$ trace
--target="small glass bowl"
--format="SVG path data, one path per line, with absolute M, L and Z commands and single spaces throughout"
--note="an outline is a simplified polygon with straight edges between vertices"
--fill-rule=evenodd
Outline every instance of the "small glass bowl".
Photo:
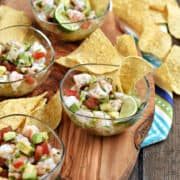
M 65 103 L 63 95 L 64 94 L 64 90 L 71 89 L 74 84 L 73 77 L 76 74 L 83 72 L 81 71 L 86 72 L 90 74 L 93 74 L 90 72 L 86 71 L 87 67 L 91 66 L 91 68 L 96 68 L 96 69 L 100 68 L 109 69 L 111 68 L 114 69 L 119 67 L 115 65 L 101 64 L 82 64 L 77 66 L 76 66 L 69 70 L 61 81 L 60 86 L 60 93 L 61 101 L 65 110 L 69 117 L 76 125 L 82 129 L 86 130 L 93 134 L 98 135 L 105 136 L 109 136 L 113 135 L 118 134 L 124 131 L 129 127 L 133 125 L 142 115 L 145 109 L 150 96 L 150 88 L 149 83 L 145 76 L 144 78 L 143 78 L 137 82 L 134 88 L 135 95 L 139 98 L 142 103 L 139 109 L 136 114 L 125 118 L 121 118 L 113 120 L 111 119 L 100 118 L 84 116 L 80 114 L 72 112 L 67 106 Z M 105 76 L 106 74 L 102 75 Z
M 59 37 L 60 40 L 65 41 L 76 41 L 81 40 L 85 38 L 96 29 L 102 25 L 104 20 L 106 16 L 110 10 L 111 5 L 111 1 L 110 0 L 105 11 L 103 14 L 97 17 L 89 19 L 85 19 L 77 22 L 67 23 L 63 23 L 65 24 L 76 25 L 74 24 L 80 25 L 80 27 L 77 31 L 71 32 L 63 30 L 58 23 L 46 21 L 47 20 L 42 19 L 40 14 L 36 9 L 34 6 L 33 1 L 35 0 L 30 0 L 31 8 L 35 18 L 40 27 L 44 30 L 51 32 L 55 34 Z
M 24 122 L 25 120 L 28 125 L 33 125 L 37 126 L 40 130 L 48 132 L 49 139 L 48 142 L 51 146 L 60 150 L 61 150 L 61 155 L 55 167 L 45 176 L 40 180 L 50 180 L 55 179 L 60 176 L 59 175 L 64 161 L 65 152 L 65 148 L 64 145 L 62 141 L 58 136 L 53 129 L 52 129 L 47 125 L 38 119 L 28 115 L 20 114 L 13 114 L 9 115 L 0 117 L 0 124 L 3 123 L 6 125 L 14 127 L 13 125 L 15 124 L 15 126 L 19 124 L 19 125 L 21 125 L 16 128 L 21 128 L 21 126 Z
M 22 35 L 22 37 L 23 41 L 27 42 L 32 43 L 36 40 L 38 40 L 45 48 L 47 52 L 46 59 L 46 64 L 47 66 L 42 70 L 34 74 L 27 76 L 32 78 L 34 82 L 35 83 L 28 83 L 26 78 L 20 79 L 15 81 L 1 82 L 0 83 L 0 96 L 7 97 L 17 97 L 25 95 L 31 92 L 47 78 L 50 72 L 50 67 L 53 65 L 54 61 L 54 54 L 55 56 L 54 50 L 51 43 L 44 33 L 33 27 L 25 25 L 18 25 L 14 26 L 11 26 L 0 29 L 0 37 L 7 36 L 5 40 L 3 40 L 3 43 L 5 43 L 12 40 L 15 41 L 19 41 L 21 31 L 28 33 L 28 35 L 24 40 Z M 1 38 L 0 41 L 1 43 Z

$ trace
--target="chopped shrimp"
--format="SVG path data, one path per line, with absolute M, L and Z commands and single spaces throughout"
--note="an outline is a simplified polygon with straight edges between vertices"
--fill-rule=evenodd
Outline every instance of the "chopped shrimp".
M 9 144 L 4 144 L 0 146 L 0 157 L 6 159 L 10 159 L 15 149 L 15 145 Z
M 33 135 L 34 134 L 39 132 L 39 130 L 36 126 L 32 125 L 27 125 L 29 126 L 25 126 L 25 129 L 24 127 L 22 134 L 23 132 L 23 135 L 29 138 L 31 138 Z
M 77 10 L 68 9 L 67 12 L 68 17 L 73 21 L 71 22 L 75 22 L 83 20 L 85 17 L 85 15 L 79 11 Z

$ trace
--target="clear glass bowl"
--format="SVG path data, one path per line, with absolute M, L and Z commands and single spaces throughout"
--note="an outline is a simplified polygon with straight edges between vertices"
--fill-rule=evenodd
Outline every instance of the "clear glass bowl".
M 48 142 L 51 146 L 61 150 L 61 154 L 62 153 L 54 169 L 53 169 L 45 176 L 40 180 L 55 180 L 58 176 L 59 178 L 60 173 L 64 160 L 65 152 L 65 148 L 63 143 L 53 129 L 52 129 L 44 123 L 36 118 L 33 117 L 28 115 L 18 114 L 13 114 L 1 117 L 0 118 L 0 124 L 3 123 L 10 126 L 16 124 L 22 124 L 25 120 L 28 125 L 34 125 L 38 127 L 41 130 L 48 132 L 49 140 Z M 15 123 L 13 122 L 16 121 Z
M 110 10 L 111 5 L 111 1 L 109 1 L 108 5 L 104 13 L 104 14 L 101 15 L 95 18 L 81 20 L 81 21 L 69 23 L 63 23 L 72 25 L 77 24 L 81 26 L 78 30 L 73 32 L 68 32 L 63 30 L 58 23 L 46 21 L 43 19 L 42 19 L 40 14 L 36 9 L 34 6 L 33 1 L 35 0 L 30 0 L 31 8 L 35 18 L 37 22 L 43 30 L 45 30 L 51 32 L 55 34 L 59 37 L 60 40 L 67 41 L 75 41 L 84 39 L 86 37 L 96 29 L 102 25 L 105 17 L 108 13 Z M 88 27 L 84 28 L 83 29 L 82 25 L 86 23 L 87 25 L 88 23 Z
M 0 37 L 7 36 L 3 42 L 4 43 L 5 43 L 12 40 L 19 41 L 20 41 L 20 37 L 22 37 L 23 41 L 27 42 L 32 43 L 36 40 L 38 40 L 45 48 L 47 52 L 46 59 L 46 64 L 47 66 L 42 70 L 32 75 L 28 75 L 34 80 L 34 84 L 29 84 L 26 79 L 27 78 L 20 79 L 16 81 L 0 82 L 0 96 L 9 97 L 17 97 L 25 95 L 31 92 L 39 85 L 48 77 L 50 71 L 50 67 L 53 65 L 54 61 L 54 50 L 50 41 L 49 40 L 42 32 L 35 28 L 30 26 L 22 25 L 19 25 L 15 26 L 11 26 L 4 28 L 0 29 Z M 24 38 L 20 35 L 21 31 L 25 32 L 29 35 L 25 37 Z M 1 40 L 0 38 L 0 42 L 2 42 Z M 18 88 L 13 88 L 16 87 Z
M 83 69 L 83 72 L 88 72 L 86 73 L 93 74 L 85 70 L 88 66 L 92 66 L 90 67 L 98 69 L 103 68 L 107 69 L 111 68 L 114 69 L 119 66 L 114 65 L 100 64 L 82 64 L 77 66 L 76 66 L 69 70 L 61 81 L 60 86 L 60 93 L 61 101 L 65 110 L 69 117 L 76 125 L 82 129 L 86 130 L 93 134 L 98 135 L 105 136 L 109 136 L 113 135 L 118 134 L 124 131 L 129 127 L 133 125 L 142 115 L 145 109 L 150 96 L 150 88 L 148 80 L 145 77 L 137 82 L 132 93 L 136 92 L 135 93 L 135 94 L 140 100 L 142 104 L 141 105 L 139 109 L 135 115 L 125 118 L 121 118 L 114 120 L 102 118 L 91 117 L 80 115 L 82 114 L 75 113 L 70 110 L 65 103 L 63 95 L 64 95 L 64 90 L 71 89 L 71 88 L 74 84 L 73 77 L 75 74 L 79 74 Z M 89 123 L 89 122 L 93 122 L 94 123 Z

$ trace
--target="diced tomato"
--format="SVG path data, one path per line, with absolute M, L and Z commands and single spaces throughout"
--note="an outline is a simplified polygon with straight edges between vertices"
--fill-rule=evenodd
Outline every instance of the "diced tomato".
M 41 145 L 43 149 L 43 154 L 49 154 L 49 150 L 48 143 L 47 142 L 43 142 Z
M 35 151 L 35 156 L 34 157 L 35 161 L 39 161 L 41 159 L 42 155 L 48 154 L 47 155 L 49 154 L 49 149 L 48 144 L 49 143 L 45 142 L 44 143 L 37 145 Z
M 97 99 L 93 98 L 89 98 L 85 101 L 84 105 L 85 104 L 88 108 L 93 109 L 97 107 L 98 103 Z
M 19 168 L 22 167 L 23 163 L 24 164 L 22 159 L 20 159 L 16 160 L 13 164 L 13 165 L 15 168 Z
M 85 22 L 82 24 L 81 23 L 81 28 L 84 29 L 88 29 L 89 25 L 90 27 L 90 22 L 87 21 Z
M 79 97 L 78 91 L 74 90 L 64 90 L 64 94 L 67 96 L 74 96 Z
M 42 155 L 43 155 L 43 147 L 40 145 L 38 145 L 35 150 L 35 154 L 34 157 L 35 161 L 39 161 L 40 160 Z
M 26 82 L 31 85 L 34 84 L 35 80 L 30 76 L 28 75 L 24 75 Z
M 33 55 L 34 59 L 37 60 L 46 56 L 47 55 L 43 52 L 35 52 Z
M 8 132 L 12 130 L 11 127 L 7 127 L 0 130 L 0 141 L 3 139 L 4 133 Z

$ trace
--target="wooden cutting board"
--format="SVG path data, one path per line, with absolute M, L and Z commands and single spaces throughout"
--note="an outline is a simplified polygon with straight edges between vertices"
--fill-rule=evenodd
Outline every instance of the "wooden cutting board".
M 117 180 L 121 179 L 124 180 L 128 178 L 134 166 L 137 159 L 140 148 L 141 143 L 145 137 L 151 125 L 153 117 L 154 111 L 155 101 L 154 82 L 151 74 L 149 74 L 148 78 L 150 82 L 151 89 L 150 100 L 147 108 L 143 116 L 137 123 L 122 134 L 111 137 L 99 137 L 90 135 L 76 127 L 69 119 L 63 111 L 63 118 L 60 125 L 57 129 L 57 132 L 62 139 L 65 145 L 66 152 L 65 161 L 60 175 L 62 179 L 85 180 Z M 52 67 L 52 71 L 47 81 L 35 90 L 30 96 L 33 96 L 41 93 L 48 90 L 48 98 L 50 98 L 56 91 L 59 87 L 59 83 L 65 73 L 68 69 L 56 64 Z M 56 36 L 50 34 L 48 36 L 52 42 L 54 46 L 56 53 L 56 57 L 64 56 L 74 50 L 79 44 L 79 42 L 75 43 L 66 43 L 60 42 Z M 114 43 L 117 35 L 121 34 L 116 26 L 113 14 L 110 12 L 106 19 L 102 28 L 105 33 L 112 43 Z M 32 14 L 28 0 L 0 0 L 1 4 L 5 4 L 20 10 L 24 10 L 27 15 L 32 18 L 35 26 L 38 27 L 35 22 Z

